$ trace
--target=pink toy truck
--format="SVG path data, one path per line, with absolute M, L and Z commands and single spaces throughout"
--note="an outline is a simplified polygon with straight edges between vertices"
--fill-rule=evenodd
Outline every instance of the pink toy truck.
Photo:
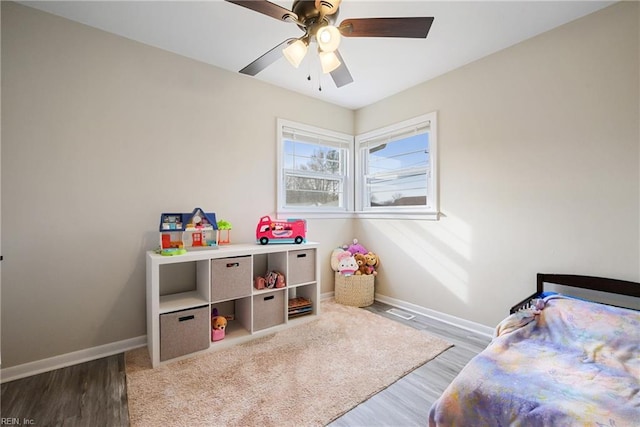
M 285 221 L 272 220 L 269 216 L 263 216 L 258 223 L 256 230 L 256 242 L 265 245 L 269 243 L 294 243 L 298 244 L 306 242 L 306 221 L 302 219 L 288 219 Z

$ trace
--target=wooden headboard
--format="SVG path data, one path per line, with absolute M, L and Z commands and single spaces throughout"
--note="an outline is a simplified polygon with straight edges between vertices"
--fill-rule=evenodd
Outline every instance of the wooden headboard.
M 554 284 L 567 287 L 627 296 L 635 298 L 640 298 L 640 283 L 614 279 L 588 276 L 561 274 L 551 274 L 537 273 L 537 281 L 536 292 L 512 307 L 509 313 L 513 313 L 522 309 L 530 306 L 531 300 L 537 298 L 547 289 L 544 284 Z

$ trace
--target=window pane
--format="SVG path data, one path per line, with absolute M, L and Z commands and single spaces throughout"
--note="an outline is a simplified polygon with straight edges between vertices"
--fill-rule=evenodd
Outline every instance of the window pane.
M 425 206 L 427 201 L 426 178 L 426 172 L 419 172 L 402 176 L 380 177 L 381 178 L 372 177 L 367 178 L 367 185 L 369 197 L 369 206 Z
M 284 143 L 285 169 L 294 170 L 319 172 L 327 174 L 338 175 L 343 174 L 342 160 L 343 158 L 342 150 L 337 148 L 313 144 L 303 143 L 285 139 Z
M 366 186 L 368 205 L 372 207 L 385 206 L 425 206 L 427 202 L 427 182 L 430 164 L 429 143 L 429 133 L 424 133 L 365 148 L 365 153 L 367 157 Z
M 333 179 L 309 177 L 286 175 L 286 202 L 287 206 L 294 207 L 315 206 L 320 207 L 322 206 L 335 207 L 341 206 L 342 196 L 342 179 Z
M 416 135 L 389 143 L 376 146 L 369 149 L 369 169 L 368 174 L 372 175 L 380 173 L 385 173 L 405 169 L 420 167 L 427 167 L 429 163 L 428 134 L 424 134 Z

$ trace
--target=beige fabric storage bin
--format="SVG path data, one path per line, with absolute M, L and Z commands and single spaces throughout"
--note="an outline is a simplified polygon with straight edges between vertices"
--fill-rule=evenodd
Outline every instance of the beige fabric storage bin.
M 341 304 L 350 306 L 363 307 L 373 304 L 374 300 L 374 275 L 359 275 L 345 276 L 337 272 L 335 274 L 335 301 Z
M 307 249 L 305 250 L 300 250 L 290 251 L 288 255 L 288 271 L 289 277 L 286 278 L 288 286 L 316 281 L 316 270 L 315 272 L 316 262 L 315 255 L 316 251 L 313 249 Z
M 256 331 L 279 325 L 285 323 L 285 305 L 284 290 L 265 293 L 253 296 L 253 330 Z
M 211 301 L 215 302 L 225 300 L 243 297 L 251 295 L 252 284 L 251 271 L 251 256 L 216 259 L 211 261 Z
M 163 314 L 160 315 L 160 360 L 163 361 L 194 352 L 209 348 L 210 328 L 210 320 L 209 305 L 203 307 Z

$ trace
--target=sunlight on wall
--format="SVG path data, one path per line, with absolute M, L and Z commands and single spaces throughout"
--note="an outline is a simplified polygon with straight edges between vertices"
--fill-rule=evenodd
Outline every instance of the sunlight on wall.
M 441 242 L 445 244 L 462 256 L 467 260 L 471 260 L 471 226 L 458 218 L 448 214 L 435 225 L 427 228 L 425 223 L 420 223 L 424 225 L 425 232 L 434 237 L 438 238 Z
M 470 258 L 469 244 L 464 242 L 470 235 L 469 227 L 461 221 L 451 223 L 455 226 L 433 233 L 433 229 L 440 229 L 439 224 L 430 224 L 420 221 L 371 221 L 370 225 L 376 228 L 377 233 L 384 235 L 398 247 L 403 258 L 412 260 L 429 274 L 439 281 L 444 288 L 460 300 L 466 303 L 470 300 L 468 284 L 469 280 L 469 275 L 465 267 L 444 252 L 450 249 L 466 258 L 463 262 Z M 443 242 L 446 246 L 442 248 L 437 247 Z M 394 253 L 394 258 L 398 257 Z

